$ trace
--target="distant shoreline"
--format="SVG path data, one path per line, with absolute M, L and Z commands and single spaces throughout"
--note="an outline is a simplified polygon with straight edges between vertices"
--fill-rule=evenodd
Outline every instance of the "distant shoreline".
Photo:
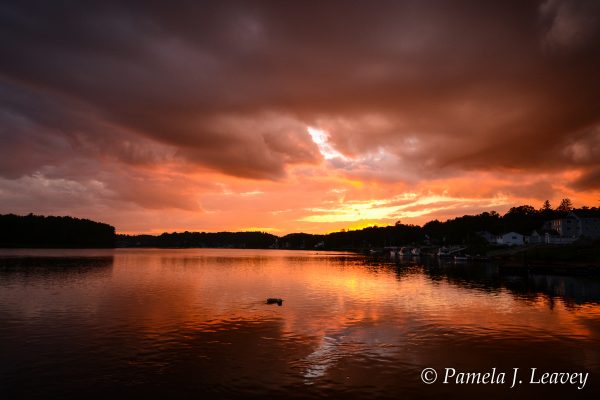
M 592 277 L 593 278 L 600 277 L 600 263 L 572 260 L 550 260 L 528 259 L 510 257 L 493 257 L 489 261 L 481 262 L 455 262 L 452 258 L 440 259 L 449 268 L 476 268 L 486 265 L 496 266 L 502 275 L 514 275 L 518 276 L 534 274 Z M 391 264 L 402 265 L 401 259 L 395 259 L 381 253 L 374 255 L 363 249 L 289 249 L 255 248 L 211 247 L 0 247 L 0 250 L 12 250 L 24 252 L 30 251 L 57 250 L 138 250 L 142 251 L 147 250 L 234 250 L 302 251 L 313 254 L 324 253 L 322 254 L 349 253 L 366 257 L 375 257 L 375 259 L 386 260 Z M 0 254 L 0 267 L 8 266 L 2 264 L 2 260 L 17 259 L 25 257 L 49 257 L 53 258 L 70 257 L 62 255 L 39 255 L 25 254 L 21 255 L 5 254 Z M 437 255 L 427 254 L 418 258 L 411 257 L 411 261 L 417 264 L 429 265 L 431 260 L 437 259 Z M 87 257 L 78 255 L 77 257 Z
M 578 213 L 595 224 L 600 224 L 600 208 L 562 209 L 553 210 L 547 207 L 537 210 L 530 206 L 512 207 L 503 217 L 495 212 L 484 212 L 478 215 L 467 215 L 442 222 L 434 220 L 422 226 L 408 225 L 400 223 L 382 227 L 374 226 L 356 230 L 345 230 L 324 234 L 293 233 L 282 236 L 278 236 L 265 232 L 175 232 L 156 235 L 129 235 L 117 234 L 114 226 L 89 220 L 70 217 L 42 216 L 32 214 L 21 216 L 12 214 L 0 215 L 0 248 L 13 249 L 102 249 L 121 248 L 140 249 L 145 248 L 168 249 L 254 249 L 328 251 L 339 251 L 368 254 L 387 253 L 405 247 L 419 248 L 419 252 L 433 254 L 443 247 L 455 247 L 449 254 L 461 256 L 468 260 L 469 256 L 486 256 L 509 268 L 517 266 L 536 269 L 542 268 L 557 269 L 562 266 L 579 269 L 600 266 L 600 238 L 593 239 L 580 234 L 578 240 L 572 239 L 569 244 L 544 244 L 552 241 L 540 241 L 558 233 L 551 230 L 555 222 Z M 531 241 L 525 240 L 527 232 L 532 232 Z M 505 241 L 504 236 L 515 241 Z

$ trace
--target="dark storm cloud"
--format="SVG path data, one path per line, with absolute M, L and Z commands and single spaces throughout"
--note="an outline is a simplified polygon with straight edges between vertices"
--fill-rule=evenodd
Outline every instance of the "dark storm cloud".
M 575 181 L 574 188 L 581 190 L 600 190 L 600 167 L 597 166 L 587 171 L 581 178 L 580 178 Z
M 423 177 L 447 168 L 472 170 L 504 168 L 532 170 L 578 168 L 585 173 L 578 185 L 588 187 L 597 175 L 598 157 L 580 158 L 582 150 L 598 142 L 600 119 L 600 51 L 600 9 L 598 1 L 549 1 L 543 2 L 422 1 L 216 2 L 180 2 L 175 5 L 159 2 L 4 2 L 0 7 L 0 37 L 2 93 L 3 159 L 14 152 L 24 157 L 0 162 L 2 176 L 25 174 L 82 152 L 85 157 L 111 157 L 126 163 L 157 163 L 176 160 L 238 176 L 273 179 L 284 176 L 286 165 L 317 162 L 320 156 L 305 130 L 307 124 L 329 130 L 333 146 L 350 157 L 382 148 Z M 34 109 L 23 107 L 13 112 L 15 100 L 25 95 L 36 98 Z
M 121 127 L 111 124 L 97 115 L 96 110 L 80 102 L 19 86 L 0 82 L 0 137 L 6 157 L 0 158 L 0 170 L 5 176 L 14 177 L 35 172 L 42 166 L 49 165 L 59 166 L 68 160 L 79 157 L 103 158 L 112 157 L 132 165 L 150 165 L 169 159 L 168 150 L 132 134 Z

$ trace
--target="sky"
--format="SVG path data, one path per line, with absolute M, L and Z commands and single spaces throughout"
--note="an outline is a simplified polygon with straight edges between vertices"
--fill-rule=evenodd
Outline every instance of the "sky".
M 110 223 L 121 233 L 155 233 L 178 231 L 264 231 L 280 235 L 292 232 L 320 233 L 395 223 L 418 224 L 493 210 L 503 213 L 511 207 L 529 203 L 538 209 L 547 198 L 554 207 L 566 196 L 577 206 L 600 207 L 600 1 L 274 1 L 154 2 L 89 1 L 57 2 L 20 0 L 0 2 L 0 213 L 67 215 Z

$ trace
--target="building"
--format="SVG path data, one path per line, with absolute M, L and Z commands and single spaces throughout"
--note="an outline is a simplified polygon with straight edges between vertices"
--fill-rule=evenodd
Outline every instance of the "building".
M 584 237 L 593 239 L 600 238 L 600 218 L 594 217 L 584 217 L 580 216 L 575 213 L 570 213 L 564 218 L 556 219 L 550 221 L 550 228 L 558 233 L 559 237 L 575 240 Z
M 579 236 L 579 227 L 577 221 L 577 219 L 573 213 L 571 213 L 564 218 L 556 219 L 550 221 L 550 229 L 558 233 L 559 237 L 564 238 L 575 238 Z
M 524 236 L 516 232 L 508 232 L 497 237 L 497 243 L 500 245 L 509 245 L 507 246 L 523 245 L 524 243 Z
M 543 236 L 539 234 L 535 229 L 529 236 L 527 236 L 524 238 L 526 243 L 529 244 L 540 244 L 543 242 L 544 238 Z
M 557 234 L 553 234 L 549 232 L 546 232 L 544 236 L 544 243 L 547 244 L 569 244 L 573 243 L 576 239 L 577 238 L 571 237 L 562 237 Z

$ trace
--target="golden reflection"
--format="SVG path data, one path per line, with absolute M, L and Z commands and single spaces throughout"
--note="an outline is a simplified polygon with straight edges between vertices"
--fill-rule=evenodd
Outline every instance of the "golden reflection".
M 315 343 L 322 343 L 333 332 L 343 332 L 347 328 L 392 321 L 400 332 L 407 320 L 446 329 L 484 335 L 490 331 L 497 335 L 536 332 L 580 338 L 593 336 L 586 319 L 600 316 L 600 305 L 588 305 L 571 309 L 560 299 L 554 300 L 551 309 L 546 298 L 539 296 L 531 302 L 524 302 L 506 289 L 489 292 L 471 289 L 455 284 L 431 280 L 425 274 L 415 274 L 399 277 L 393 268 L 366 269 L 361 257 L 352 255 L 335 256 L 310 252 L 242 250 L 200 250 L 148 251 L 141 256 L 125 249 L 115 256 L 114 279 L 119 281 L 119 289 L 129 293 L 136 285 L 144 284 L 147 290 L 135 298 L 136 319 L 147 331 L 160 332 L 163 327 L 172 326 L 174 321 L 190 328 L 201 330 L 231 321 L 256 321 L 264 319 L 277 319 L 282 322 L 282 332 L 314 339 Z M 285 299 L 283 308 L 264 305 L 266 297 L 281 297 Z

